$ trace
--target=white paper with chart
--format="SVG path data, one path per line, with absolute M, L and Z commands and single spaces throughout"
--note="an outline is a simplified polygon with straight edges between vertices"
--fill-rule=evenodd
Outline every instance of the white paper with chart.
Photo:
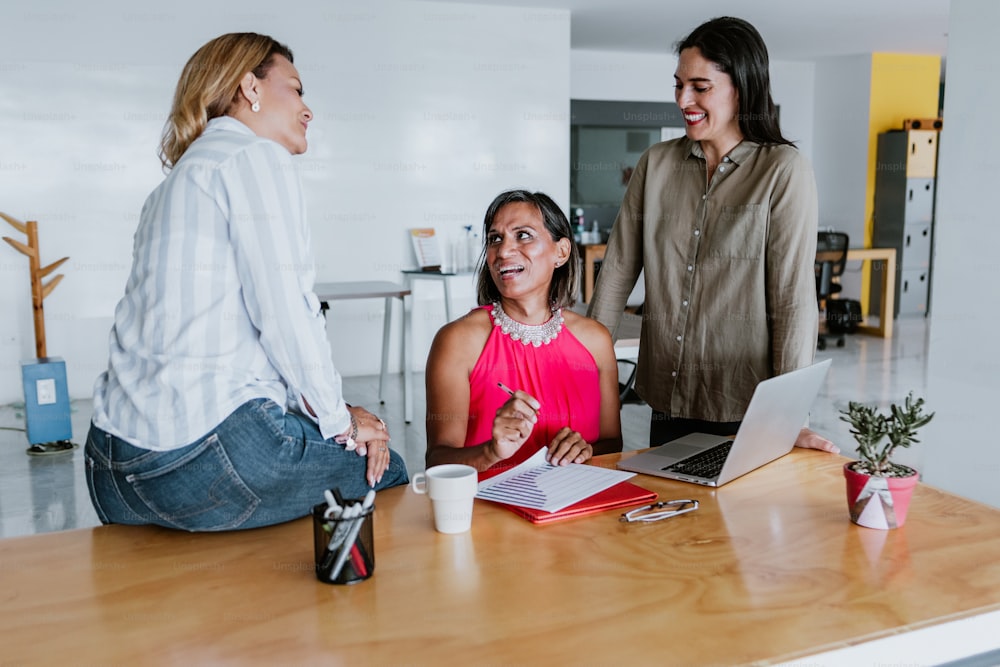
M 436 235 L 434 228 L 411 228 L 409 232 L 418 263 L 421 269 L 430 269 L 439 270 L 442 265 L 442 259 Z
M 567 466 L 554 466 L 544 461 L 548 448 L 542 448 L 529 459 L 508 471 L 481 482 L 476 497 L 490 501 L 542 510 L 548 512 L 556 512 L 632 477 L 636 473 L 581 464 L 571 464 Z

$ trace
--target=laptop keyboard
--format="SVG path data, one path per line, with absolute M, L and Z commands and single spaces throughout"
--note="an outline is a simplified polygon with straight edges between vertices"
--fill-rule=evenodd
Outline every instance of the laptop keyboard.
M 675 473 L 711 479 L 718 476 L 733 444 L 731 440 L 710 448 L 696 455 L 668 466 L 663 469 Z

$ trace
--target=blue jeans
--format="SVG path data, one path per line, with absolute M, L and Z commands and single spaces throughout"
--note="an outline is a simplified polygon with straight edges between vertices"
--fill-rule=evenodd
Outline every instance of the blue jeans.
M 367 458 L 345 450 L 344 445 L 323 438 L 312 421 L 296 413 L 283 414 L 281 408 L 271 400 L 257 398 L 239 407 L 211 432 L 189 445 L 170 451 L 144 450 L 91 425 L 85 448 L 86 475 L 91 498 L 101 522 L 138 525 L 152 524 L 190 531 L 217 531 L 253 528 L 276 524 L 308 515 L 312 506 L 324 501 L 324 490 L 337 487 L 345 498 L 362 498 L 369 488 L 366 478 Z M 390 463 L 376 491 L 409 482 L 401 456 L 390 450 Z

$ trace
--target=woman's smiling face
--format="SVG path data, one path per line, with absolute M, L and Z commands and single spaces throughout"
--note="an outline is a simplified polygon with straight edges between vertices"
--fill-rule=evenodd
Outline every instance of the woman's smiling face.
M 715 63 L 705 58 L 697 47 L 681 50 L 675 75 L 675 99 L 683 114 L 688 138 L 696 141 L 730 147 L 740 142 L 743 138 L 739 125 L 739 96 L 730 76 L 719 70 Z

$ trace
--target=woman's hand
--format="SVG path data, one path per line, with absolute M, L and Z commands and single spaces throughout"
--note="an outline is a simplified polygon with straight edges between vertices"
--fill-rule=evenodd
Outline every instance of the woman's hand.
M 510 399 L 497 410 L 492 429 L 492 439 L 488 446 L 493 457 L 497 460 L 505 460 L 514 454 L 524 443 L 530 435 L 537 420 L 537 412 L 541 404 L 532 396 L 519 390 L 514 392 Z
M 347 449 L 355 451 L 359 456 L 367 456 L 366 478 L 369 485 L 373 487 L 380 481 L 389 464 L 390 458 L 389 448 L 390 436 L 384 421 L 361 406 L 350 406 L 348 409 L 352 417 L 352 425 L 348 432 L 334 438 L 339 442 L 346 444 Z M 350 438 L 356 425 L 357 434 Z
M 390 436 L 384 421 L 361 406 L 349 406 L 348 410 L 351 416 L 351 425 L 348 430 L 334 438 L 338 443 L 347 445 L 348 451 L 356 451 L 359 456 L 366 456 L 366 443 L 373 441 L 380 441 L 389 442 Z
M 367 454 L 367 461 L 366 478 L 369 486 L 373 487 L 380 482 L 383 475 L 389 465 L 390 460 L 389 439 L 384 440 L 368 440 L 363 446 Z
M 354 418 L 358 428 L 358 434 L 354 437 L 358 444 L 359 455 L 365 455 L 363 449 L 363 445 L 371 441 L 382 441 L 389 442 L 390 436 L 387 427 L 382 419 L 361 406 L 352 406 L 348 408 Z
M 564 426 L 556 435 L 548 447 L 547 461 L 554 466 L 563 466 L 572 463 L 582 463 L 590 459 L 593 455 L 593 447 L 585 441 L 581 434 Z
M 802 428 L 797 438 L 795 445 L 796 447 L 821 450 L 836 454 L 840 454 L 840 449 L 830 440 L 807 428 Z

